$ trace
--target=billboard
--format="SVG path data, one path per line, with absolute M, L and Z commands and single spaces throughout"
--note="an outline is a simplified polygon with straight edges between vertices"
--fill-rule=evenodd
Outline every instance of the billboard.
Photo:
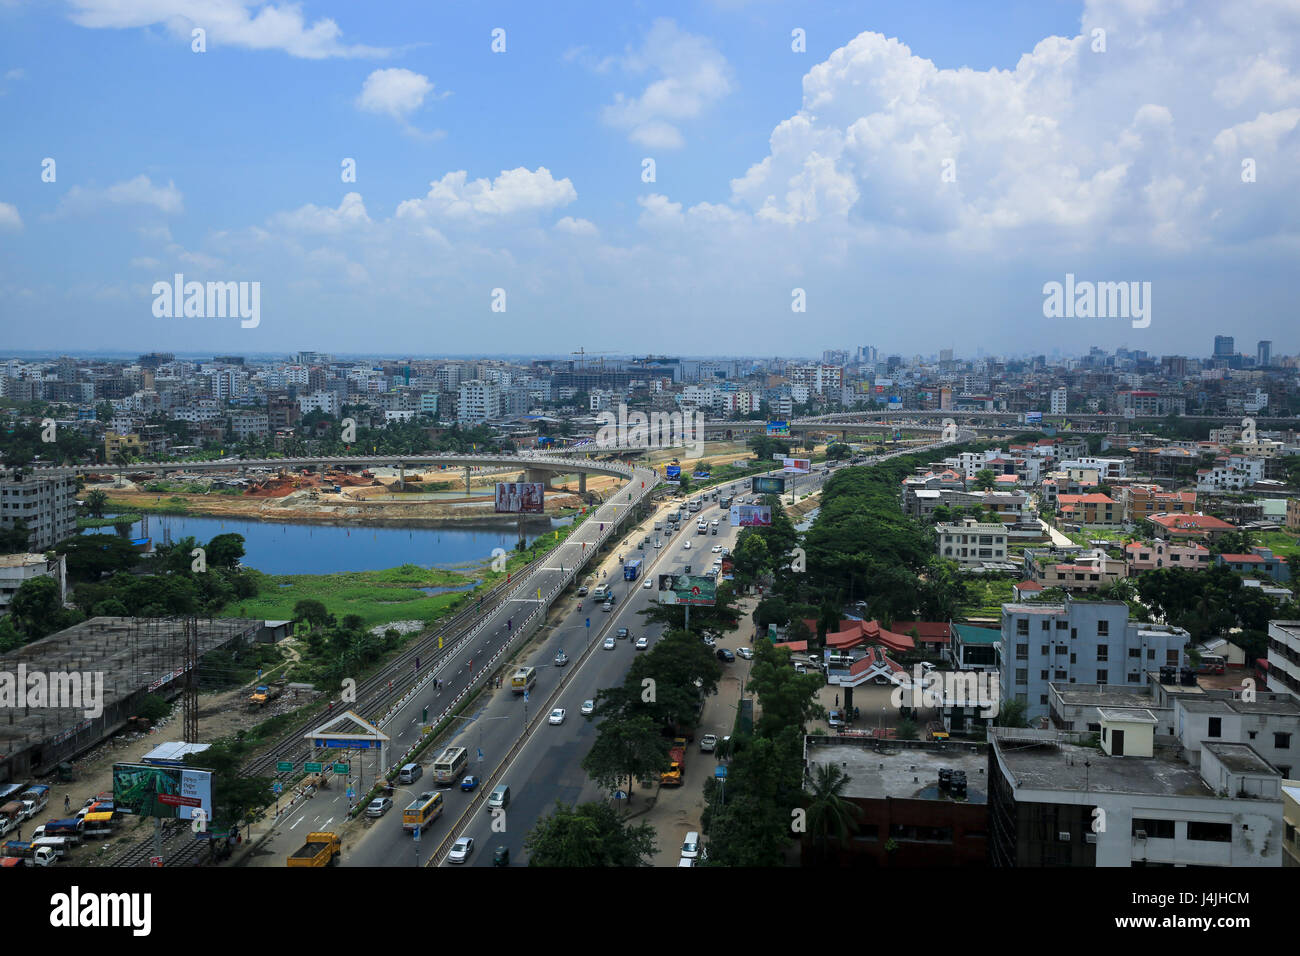
M 734 580 L 734 563 L 730 555 L 722 557 L 720 572 L 720 578 L 725 581 L 730 581 Z
M 192 819 L 194 808 L 201 808 L 211 821 L 213 812 L 212 799 L 211 772 L 206 770 L 127 763 L 115 763 L 112 770 L 114 805 L 116 812 L 172 819 Z
M 1025 412 L 1025 424 L 1041 424 L 1042 420 L 1042 413 L 1040 410 L 1035 412 Z
M 682 468 L 678 465 L 669 465 L 665 467 L 665 481 L 679 483 Z
M 780 477 L 756 476 L 752 480 L 751 491 L 764 494 L 783 494 L 785 490 L 785 479 Z
M 810 459 L 803 459 L 783 457 L 781 460 L 784 472 L 789 473 L 808 474 L 811 470 L 811 463 Z
M 764 505 L 733 505 L 730 509 L 730 524 L 734 527 L 771 526 L 771 508 Z
M 540 514 L 544 513 L 544 484 L 540 482 L 498 482 L 496 486 L 495 511 L 499 513 Z
M 768 421 L 766 427 L 766 437 L 789 437 L 790 433 L 788 421 L 784 420 L 775 420 L 773 421 Z
M 661 604 L 700 606 L 714 606 L 716 602 L 716 582 L 710 577 L 681 574 L 660 574 L 659 579 L 659 598 Z

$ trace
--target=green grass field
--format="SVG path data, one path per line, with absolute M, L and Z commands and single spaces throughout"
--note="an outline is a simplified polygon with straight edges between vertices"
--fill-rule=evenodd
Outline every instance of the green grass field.
M 971 617 L 999 617 L 1001 613 L 1001 605 L 1013 600 L 1012 590 L 1016 581 L 1010 578 L 986 578 L 974 575 L 967 575 L 962 579 L 966 582 L 970 599 L 962 604 L 960 610 L 962 616 Z

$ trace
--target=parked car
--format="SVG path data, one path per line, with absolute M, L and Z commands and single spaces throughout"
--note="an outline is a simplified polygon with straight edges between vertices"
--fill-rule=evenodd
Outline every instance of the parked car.
M 701 753 L 710 753 L 715 751 L 717 744 L 717 737 L 713 734 L 705 734 L 700 738 L 699 745 L 699 749 Z
M 700 848 L 698 831 L 690 831 L 686 835 L 681 848 L 680 854 L 681 858 L 694 860 L 699 856 Z
M 747 660 L 752 660 L 754 657 L 754 651 L 748 647 L 741 647 L 736 650 L 737 657 Z
M 562 708 L 555 708 L 550 713 L 548 717 L 548 723 L 552 725 L 560 725 L 564 723 L 566 715 L 566 711 Z
M 716 641 L 712 636 L 705 635 L 703 638 L 703 642 L 707 646 L 711 648 L 716 646 Z
M 719 648 L 716 652 L 717 658 L 725 663 L 734 663 L 736 658 L 734 653 L 730 649 L 724 648 Z
M 472 853 L 474 846 L 474 840 L 470 837 L 460 837 L 453 845 L 448 855 L 448 862 L 455 863 L 464 863 Z
M 385 797 L 377 797 L 370 802 L 367 806 L 366 813 L 368 817 L 376 818 L 381 817 L 392 807 L 393 803 L 392 799 Z

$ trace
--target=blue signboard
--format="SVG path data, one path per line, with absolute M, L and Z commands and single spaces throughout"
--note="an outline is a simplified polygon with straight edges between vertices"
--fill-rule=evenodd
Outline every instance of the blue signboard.
M 326 738 L 313 738 L 313 746 L 318 747 L 347 749 L 351 748 L 360 749 L 372 749 L 380 746 L 380 741 L 363 739 L 355 740 L 341 740 Z

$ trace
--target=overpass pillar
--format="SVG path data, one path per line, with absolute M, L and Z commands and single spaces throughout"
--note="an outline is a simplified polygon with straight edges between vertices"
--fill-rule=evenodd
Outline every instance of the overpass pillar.
M 525 481 L 530 482 L 541 482 L 548 491 L 553 488 L 552 480 L 554 474 L 551 470 L 535 469 L 525 469 Z
M 470 495 L 471 489 L 471 467 L 467 464 L 464 469 L 465 492 L 467 498 Z
M 398 470 L 399 470 L 398 483 L 399 490 L 405 491 L 405 468 L 404 463 L 399 463 Z
M 587 491 L 587 472 L 579 472 L 579 495 L 585 495 Z

